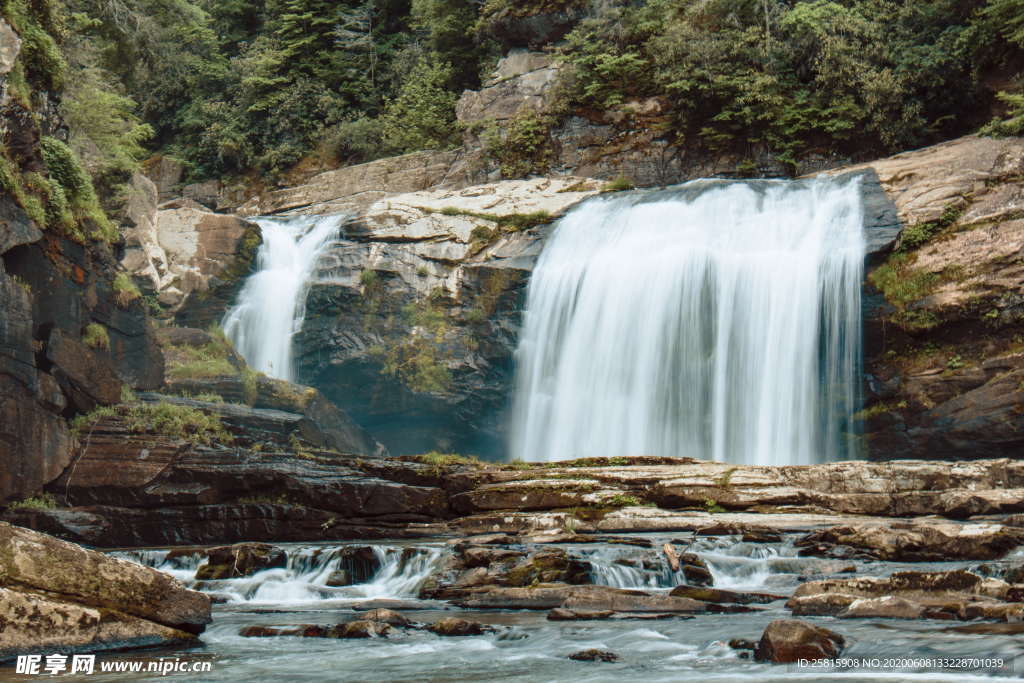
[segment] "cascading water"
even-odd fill
[[[256,221],[262,229],[263,241],[257,255],[257,271],[246,280],[235,304],[226,314],[222,323],[224,331],[235,347],[253,369],[279,379],[293,380],[292,336],[301,329],[305,313],[305,302],[309,279],[320,255],[338,235],[343,216],[312,217],[302,216],[288,219],[260,219]]]
[[[860,294],[865,246],[859,181],[697,181],[663,191],[602,197],[583,203],[560,221],[541,255],[529,285],[523,331],[519,342],[511,456],[531,462],[577,457],[647,455],[695,457],[742,464],[777,465],[837,460],[854,453],[851,418],[859,403]]]

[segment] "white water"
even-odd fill
[[[146,550],[117,552],[113,555],[169,573],[188,587],[217,595],[229,603],[301,604],[332,600],[345,601],[385,598],[415,598],[424,582],[433,574],[439,571],[444,555],[442,548],[432,546],[409,548],[376,545],[371,547],[380,567],[368,582],[342,587],[331,587],[326,584],[334,571],[347,568],[341,547],[300,547],[287,550],[287,567],[263,570],[250,576],[220,580],[195,580],[197,569],[207,560],[203,554],[167,559],[168,550]]]
[[[235,347],[253,369],[279,379],[293,380],[292,336],[301,329],[305,314],[305,302],[310,277],[320,255],[337,236],[343,216],[312,217],[301,216],[287,219],[260,219],[256,221],[262,229],[263,241],[257,255],[257,271],[248,278],[235,304],[226,314],[222,323],[225,332]]]
[[[548,461],[579,457],[653,455],[703,458],[740,464],[782,465],[837,460],[852,455],[850,416],[858,409],[860,348],[860,295],[864,250],[862,209],[858,181],[744,182],[698,181],[657,193],[632,193],[586,201],[561,220],[547,243],[531,279],[518,356],[511,457],[529,461]]]

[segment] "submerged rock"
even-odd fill
[[[391,626],[386,623],[378,621],[362,620],[358,620],[342,624],[338,624],[330,628],[326,633],[326,637],[330,638],[349,639],[356,639],[376,637],[387,637],[391,631]]]
[[[595,649],[586,649],[570,654],[567,658],[577,661],[586,661],[615,662],[619,660],[619,656],[610,651]]]
[[[254,626],[244,627],[238,634],[243,637],[275,637],[282,636],[315,637],[320,638],[327,637],[328,629],[322,626],[309,624],[286,627]]]
[[[803,659],[812,660],[837,657],[845,647],[845,639],[839,634],[803,621],[790,619],[779,619],[770,623],[764,632],[754,651],[755,660],[775,663],[792,663]]]
[[[683,553],[679,559],[684,576],[689,584],[695,586],[709,586],[713,585],[713,577],[705,561],[697,555],[693,553]]]

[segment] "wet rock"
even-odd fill
[[[399,627],[409,627],[412,623],[409,619],[399,612],[390,609],[378,608],[367,612],[362,616],[367,621],[371,621],[380,622]]]
[[[835,615],[847,617],[872,617],[952,619],[968,620],[977,618],[1010,621],[1024,617],[1024,591],[1003,581],[987,578],[962,570],[943,572],[898,572],[887,578],[871,578],[833,579],[805,583],[797,588],[787,605],[795,615]]]
[[[328,629],[322,626],[316,625],[307,624],[303,625],[285,627],[251,626],[243,628],[238,634],[243,637],[275,637],[282,636],[311,637],[322,638],[327,637]]]
[[[370,611],[378,609],[383,609],[400,611],[430,610],[444,608],[443,603],[428,601],[421,601],[390,599],[386,599],[382,598],[358,602],[351,605],[352,609],[356,611]]]
[[[578,621],[601,620],[609,619],[616,613],[610,610],[602,611],[586,611],[557,608],[550,611],[546,618],[551,621]]]
[[[493,627],[469,620],[453,617],[447,617],[441,619],[434,623],[426,626],[426,629],[439,636],[468,636],[481,635],[495,630]]]
[[[338,570],[331,573],[325,581],[325,585],[329,587],[343,587],[355,584],[357,582],[353,580],[351,573],[346,570]]]
[[[54,366],[51,372],[77,412],[89,412],[98,405],[109,405],[120,402],[122,383],[108,355],[99,352],[87,346],[59,329],[54,329],[51,333],[46,348],[47,359]]]
[[[763,634],[755,649],[754,654],[756,660],[777,663],[792,663],[804,659],[812,660],[837,657],[845,647],[845,639],[839,634],[803,621],[790,619],[779,619],[770,623]]]
[[[327,584],[340,586],[367,583],[374,577],[381,568],[381,560],[371,546],[346,546],[337,551],[340,570],[332,574],[333,579],[346,579],[348,583],[341,583]],[[334,576],[338,574],[344,574],[344,576]]]
[[[721,603],[749,604],[754,603],[763,604],[786,599],[786,596],[761,593],[744,593],[712,588],[689,586],[678,586],[669,593],[670,596],[689,598],[706,602]]]
[[[507,549],[498,549],[483,547],[470,547],[461,552],[461,559],[464,567],[468,568],[481,567],[487,567],[510,560],[515,561],[520,560],[526,557],[526,552]]]
[[[713,585],[713,577],[704,560],[694,553],[684,553],[679,557],[684,576],[689,584],[695,586],[709,586]]]
[[[212,548],[207,551],[207,562],[199,567],[196,573],[196,580],[207,580],[227,579],[248,576],[267,569],[282,568],[287,565],[287,556],[284,550],[267,544],[259,543],[244,543],[230,546]]]
[[[386,623],[378,621],[362,620],[358,620],[342,624],[338,624],[330,628],[326,633],[325,637],[331,638],[348,639],[359,639],[377,637],[387,637],[392,630],[390,625]]]
[[[586,649],[570,654],[567,658],[577,661],[584,661],[615,662],[619,660],[619,656],[610,651],[595,649]]]
[[[744,650],[755,650],[757,646],[757,641],[755,641],[744,639],[731,639],[728,643],[729,647],[733,649]]]

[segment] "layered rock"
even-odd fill
[[[92,651],[141,647],[192,644],[210,621],[210,601],[206,595],[186,589],[173,578],[158,571],[96,552],[29,530],[0,523],[0,624],[0,661],[22,654],[59,650]]]

